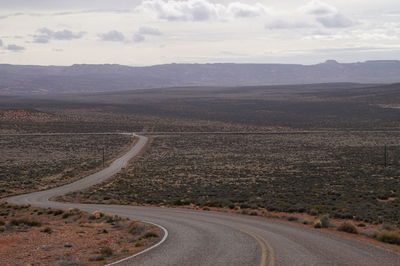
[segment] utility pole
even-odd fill
[[[387,151],[387,147],[385,144],[384,149],[384,163],[385,169],[387,167],[388,163],[388,156]]]
[[[105,147],[103,147],[103,169],[105,165]]]

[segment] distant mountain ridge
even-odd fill
[[[274,85],[347,82],[356,83],[393,83],[400,82],[400,61],[393,60],[370,61],[355,63],[339,63],[334,60],[329,60],[324,63],[313,65],[285,64],[178,64],[157,65],[146,67],[134,67],[108,64],[100,65],[77,64],[70,66],[48,66],[10,65],[4,64],[0,65],[0,95],[13,95],[59,93],[100,92],[183,86],[243,86]]]

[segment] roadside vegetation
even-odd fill
[[[74,265],[102,265],[134,254],[159,241],[162,232],[154,226],[116,216],[111,216],[98,212],[91,214],[83,212],[77,209],[63,210],[34,208],[27,205],[14,205],[0,202],[0,249],[1,265]]]
[[[116,157],[134,141],[131,136],[112,134],[114,135],[65,135],[43,136],[0,136],[0,145],[1,149],[0,158],[0,198],[12,195],[24,193],[32,191],[41,190],[71,182],[103,166],[103,147],[105,151],[105,157],[106,163],[112,160]]]
[[[68,199],[99,203],[178,205],[193,205],[206,207],[247,208],[265,208],[269,211],[296,213],[307,213],[311,215],[329,214],[333,218],[343,218],[372,223],[394,222],[399,224],[400,210],[400,181],[400,139],[398,133],[333,133],[293,134],[251,135],[195,135],[156,136],[147,152],[110,183],[79,193],[70,194]],[[390,146],[385,167],[383,143]]]

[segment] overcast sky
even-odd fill
[[[220,63],[224,62],[245,63],[291,63],[312,64],[322,62],[328,59],[335,59],[341,62],[353,62],[370,60],[391,59],[400,60],[400,5],[398,0],[258,0],[217,1],[211,0],[41,0],[0,0],[0,63],[47,65],[69,65],[77,63],[88,63],[93,64],[112,63],[130,65],[149,65],[169,63]]]

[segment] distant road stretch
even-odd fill
[[[73,183],[60,187],[34,193],[7,198],[2,200],[17,204],[30,204],[38,207],[67,209],[72,208],[78,208],[88,212],[100,211],[130,218],[154,223],[161,226],[167,230],[168,236],[160,245],[144,253],[121,262],[117,265],[160,266],[164,265],[185,266],[243,266],[302,265],[306,266],[315,265],[376,265],[382,266],[391,265],[396,266],[400,265],[400,254],[359,240],[321,231],[259,218],[213,212],[166,208],[111,205],[68,204],[51,201],[50,198],[86,188],[102,182],[111,177],[127,165],[130,160],[139,154],[148,141],[147,137],[134,135],[138,137],[136,144],[124,155],[116,160],[107,168]]]

